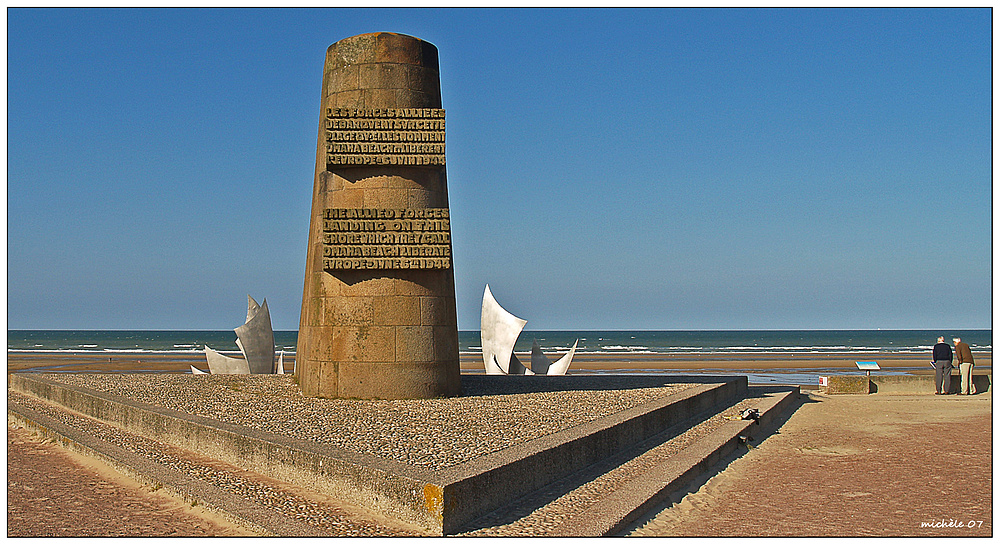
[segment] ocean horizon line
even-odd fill
[[[992,329],[881,330],[869,330],[528,330],[521,333],[514,347],[517,353],[527,353],[536,342],[545,352],[567,352],[575,343],[579,354],[753,354],[773,354],[874,353],[878,352],[915,353],[930,350],[939,336],[964,338],[975,351],[992,350]],[[208,347],[223,352],[237,350],[235,331],[227,330],[8,330],[8,352],[104,353],[115,352],[194,353]],[[464,355],[481,350],[481,335],[479,330],[458,330],[458,351]],[[278,350],[297,351],[298,330],[274,330],[274,341]]]
[[[884,331],[889,332],[900,331],[992,331],[992,327],[943,327],[931,328],[924,327],[920,328],[794,328],[790,329],[776,328],[747,329],[743,328],[693,329],[551,329],[524,329],[523,332],[653,332],[798,332],[845,332],[858,331],[871,332]],[[200,328],[192,329],[165,329],[161,328],[143,329],[90,328],[8,328],[7,332],[28,332],[33,331],[56,332],[220,332],[233,330],[233,328],[211,329]],[[297,333],[299,329],[274,329],[274,332]],[[460,332],[480,332],[480,329],[459,329]]]

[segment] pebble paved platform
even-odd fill
[[[256,524],[263,532],[281,535],[393,535],[473,533],[487,535],[538,535],[541,526],[528,532],[503,513],[523,499],[602,465],[616,467],[670,438],[688,430],[747,399],[746,378],[600,376],[596,377],[463,377],[464,395],[458,398],[397,401],[324,400],[303,397],[289,376],[242,376],[35,374],[10,374],[9,413],[18,414],[18,407],[45,400],[122,428],[138,439],[158,441],[174,450],[187,451],[346,501],[374,515],[367,531],[334,531],[277,524]],[[605,534],[624,517],[617,512],[602,529],[578,527],[579,535]],[[574,533],[574,526],[560,523],[563,532]]]

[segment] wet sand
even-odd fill
[[[574,357],[570,371],[631,371],[642,370],[732,372],[764,371],[769,372],[792,372],[810,369],[828,369],[847,370],[856,369],[855,361],[877,361],[882,369],[898,370],[916,374],[932,374],[929,354],[904,354],[878,353],[868,354],[832,353],[828,354],[723,354],[700,355],[624,354],[578,354]],[[115,353],[8,353],[8,371],[57,372],[189,372],[191,365],[207,371],[205,356],[200,353],[157,354]],[[483,372],[483,364],[480,354],[462,354],[461,359],[461,371],[471,373]],[[977,372],[991,370],[992,352],[974,353]],[[292,373],[296,356],[285,354],[284,367],[286,373]],[[530,361],[530,353],[517,353],[520,361]],[[553,360],[563,354],[547,354]]]

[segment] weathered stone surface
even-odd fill
[[[297,380],[306,396],[398,399],[457,395],[461,392],[454,279],[451,263],[450,225],[445,224],[434,230],[448,237],[431,243],[433,251],[425,241],[408,243],[406,250],[396,250],[381,243],[375,251],[390,258],[356,256],[360,248],[369,253],[373,250],[367,242],[324,240],[324,222],[329,210],[448,210],[444,146],[445,117],[441,105],[437,48],[415,37],[383,32],[347,38],[329,46],[324,70],[310,230],[297,353]],[[355,229],[328,226],[326,233],[359,233]],[[415,249],[442,255],[413,255]]]
[[[825,393],[830,394],[869,394],[870,382],[868,377],[864,375],[834,375],[828,377],[828,385],[820,389]]]

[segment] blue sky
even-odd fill
[[[230,329],[243,321],[246,294],[267,298],[275,329],[297,329],[302,292],[323,62],[326,48],[338,39],[374,31],[400,32],[427,40],[439,48],[443,102],[448,118],[447,161],[460,329],[478,329],[483,287],[488,282],[501,305],[529,322],[526,329],[695,329],[988,328],[992,326],[991,15],[990,10],[454,9],[209,10],[34,10],[8,9],[8,327],[70,329]]]

